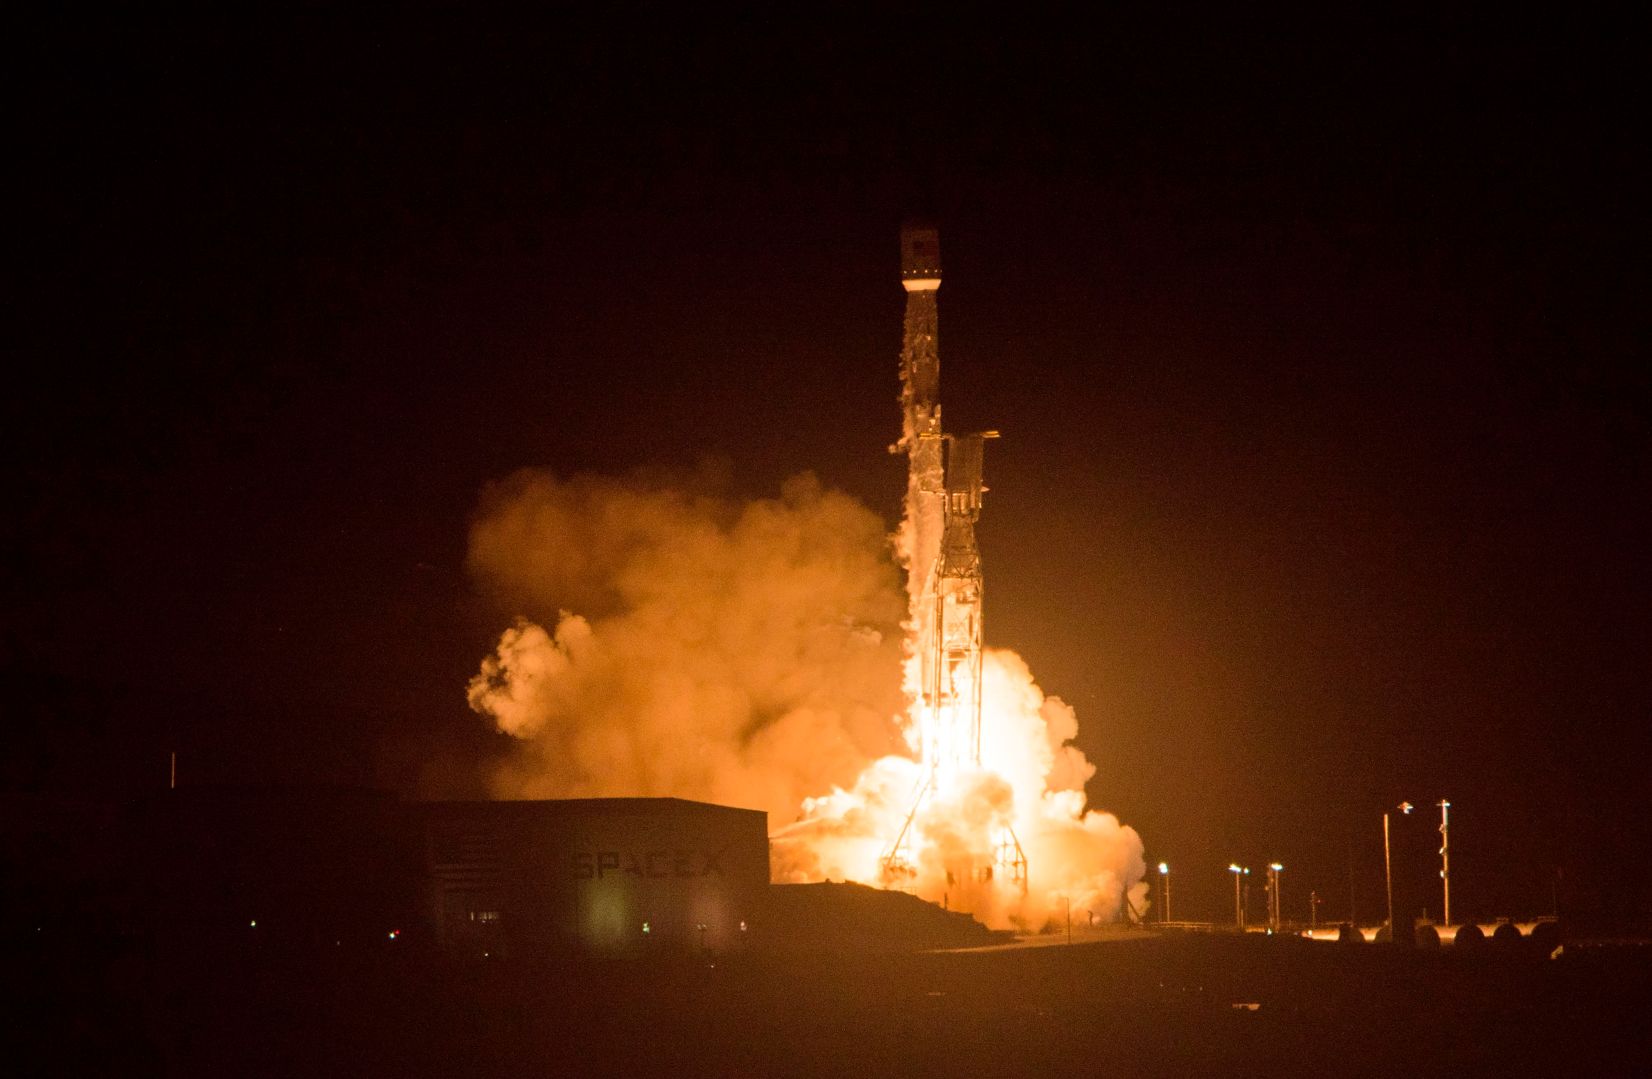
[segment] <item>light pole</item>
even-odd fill
[[[1443,925],[1451,925],[1449,874],[1449,810],[1451,803],[1443,799],[1437,804],[1441,810],[1441,820],[1439,831],[1442,837],[1439,853],[1442,860],[1440,873],[1443,891]]]
[[[1163,894],[1163,906],[1161,914],[1161,923],[1169,922],[1171,915],[1171,905],[1169,871],[1167,863],[1161,861],[1158,865],[1158,871],[1160,875]]]
[[[1310,933],[1317,932],[1317,908],[1323,902],[1318,896],[1316,891],[1311,891],[1310,896]]]
[[[1279,932],[1281,919],[1280,875],[1284,867],[1281,863],[1276,861],[1269,864],[1268,871],[1269,911],[1269,927],[1275,933]]]
[[[1387,922],[1391,942],[1395,935],[1393,923],[1393,898],[1389,814],[1385,812],[1383,816],[1384,849],[1385,859],[1385,876],[1387,899]],[[1395,807],[1407,815],[1415,808],[1407,800]]]
[[[1235,889],[1235,909],[1236,925],[1238,929],[1243,930],[1245,925],[1241,877],[1249,875],[1250,871],[1248,867],[1242,867],[1234,863],[1230,863],[1229,870],[1234,875]]]

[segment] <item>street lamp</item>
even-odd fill
[[[1277,933],[1280,928],[1281,917],[1280,886],[1280,875],[1284,867],[1280,862],[1271,862],[1268,868],[1269,912],[1269,922],[1271,930]]]
[[[1161,914],[1161,923],[1169,922],[1171,914],[1171,908],[1169,870],[1167,863],[1161,861],[1158,865],[1158,871],[1160,875],[1163,894],[1163,906]]]
[[[1242,931],[1245,927],[1241,877],[1249,875],[1250,871],[1249,867],[1242,867],[1234,863],[1230,863],[1229,871],[1234,874],[1236,925]]]
[[[1393,922],[1393,897],[1389,813],[1385,811],[1383,818],[1385,866],[1385,876],[1387,899],[1387,922],[1391,942],[1396,937]],[[1403,801],[1396,807],[1403,813],[1409,815],[1415,807],[1407,801]]]
[[[1439,851],[1442,861],[1440,873],[1443,891],[1443,924],[1450,926],[1449,849],[1449,809],[1452,803],[1443,799],[1437,804],[1441,810],[1441,820],[1439,831],[1442,837],[1442,844]]]

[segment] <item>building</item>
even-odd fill
[[[427,870],[427,919],[441,948],[450,954],[528,957],[580,952],[635,954],[652,951],[741,949],[757,932],[768,893],[769,871],[766,813],[675,799],[620,798],[587,800],[424,803],[413,807],[422,836]]]
[[[621,798],[560,801],[442,802],[408,803],[379,792],[319,787],[186,787],[145,798],[129,815],[121,876],[130,881],[131,926],[174,952],[435,947],[452,956],[541,958],[577,954],[639,954],[649,951],[721,951],[744,947],[758,935],[769,885],[766,813],[674,799]]]

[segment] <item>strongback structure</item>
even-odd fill
[[[940,406],[937,295],[942,280],[938,233],[933,227],[909,224],[901,230],[901,277],[906,299],[901,365],[903,421],[901,440],[891,449],[909,457],[905,535],[917,720],[923,776],[906,822],[882,859],[886,883],[911,874],[908,845],[914,820],[930,797],[951,787],[962,773],[981,767],[982,609],[982,569],[974,531],[982,506],[984,440],[998,437],[996,430],[956,437],[943,432]],[[1013,834],[1008,828],[996,844],[992,861],[1026,888],[1026,860]],[[994,864],[981,868],[981,880],[991,880]]]
[[[983,487],[981,476],[984,440],[996,435],[995,431],[949,439],[943,525],[939,561],[934,570],[931,659],[925,696],[935,717],[937,778],[946,783],[965,768],[981,764],[982,573],[974,526],[979,517]]]

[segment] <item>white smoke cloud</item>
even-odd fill
[[[786,482],[779,498],[742,502],[721,495],[703,475],[679,483],[656,477],[559,479],[544,471],[525,470],[488,487],[471,530],[469,568],[477,582],[517,618],[469,685],[469,704],[517,741],[517,751],[493,782],[502,797],[676,796],[765,809],[770,815],[777,880],[849,879],[878,883],[882,855],[910,814],[921,776],[903,687],[905,594],[883,521],[861,504],[803,474]],[[913,824],[920,836],[910,888],[994,924],[1037,928],[1065,903],[1110,919],[1128,894],[1138,911],[1146,906],[1141,840],[1111,815],[1085,810],[1084,783],[1096,770],[1070,742],[1079,728],[1072,708],[1040,691],[1025,663],[1011,651],[988,649],[983,675],[983,769],[942,799],[930,800]],[[977,876],[1007,827],[1022,842],[1031,870],[1028,892]]]
[[[684,486],[641,477],[623,480],[585,476],[566,481],[529,469],[489,487],[471,532],[469,569],[482,585],[522,615],[469,686],[469,703],[521,742],[520,752],[495,784],[497,794],[516,797],[679,796],[766,809],[775,823],[793,820],[806,797],[853,782],[868,761],[900,749],[900,616],[905,604],[879,519],[862,505],[803,474],[787,481],[779,498],[742,503],[701,491],[703,476]]]

